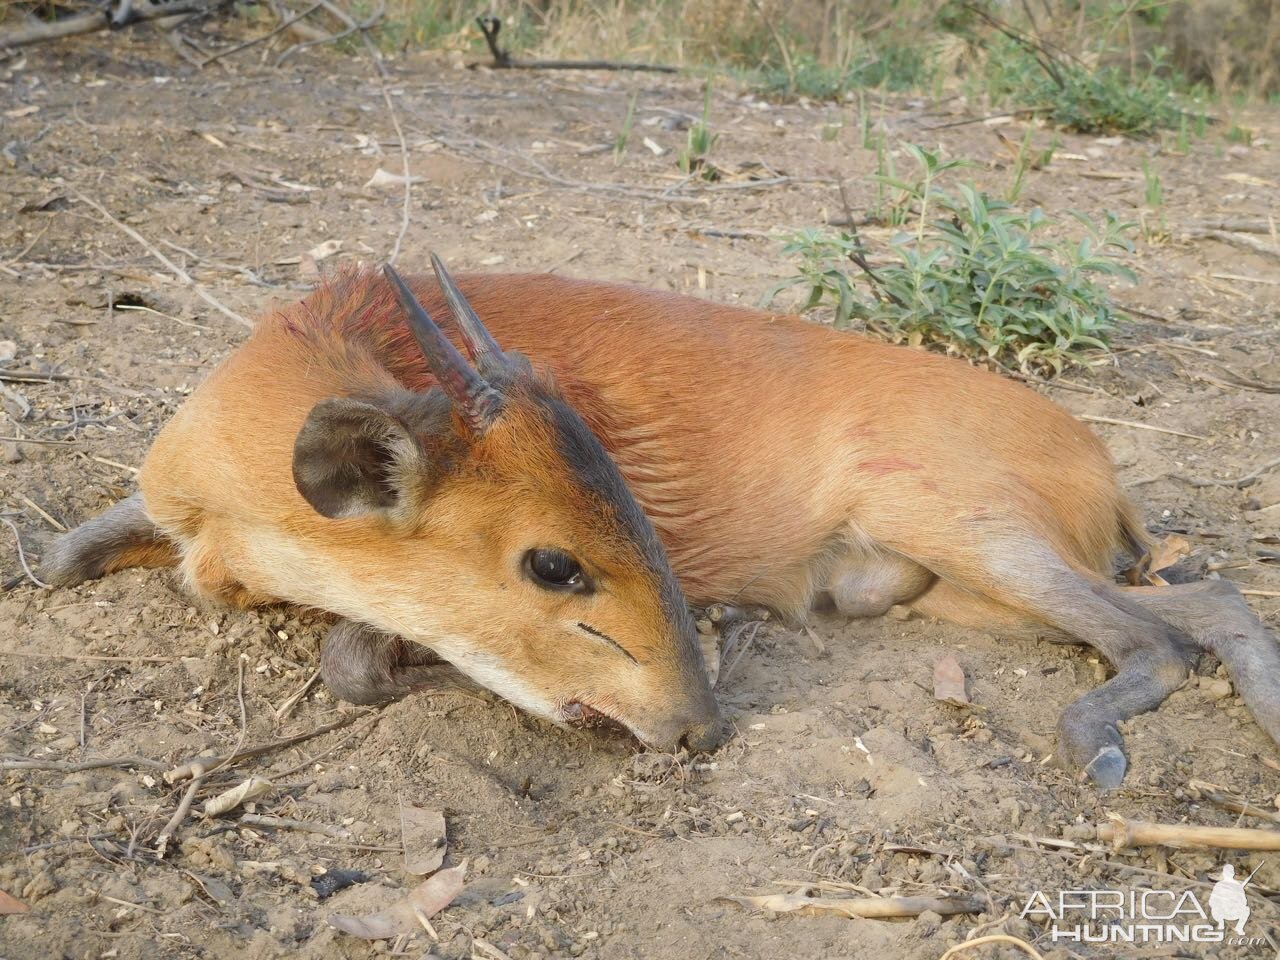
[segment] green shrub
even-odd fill
[[[936,154],[908,146],[922,173],[915,183],[892,182],[893,187],[906,190],[914,204],[914,228],[896,234],[890,242],[891,264],[871,268],[858,235],[804,231],[791,239],[782,252],[797,259],[797,273],[775,285],[764,298],[768,305],[784,290],[798,288],[804,293],[803,312],[827,303],[834,308],[836,328],[846,328],[859,320],[870,330],[898,343],[936,344],[952,352],[1031,370],[1060,371],[1066,362],[1078,362],[1081,351],[1105,349],[1116,321],[1109,294],[1095,277],[1135,278],[1116,256],[1133,249],[1127,235],[1132,227],[1108,213],[1100,225],[1074,213],[1085,234],[1076,241],[1048,239],[1053,224],[1040,208],[1022,212],[965,184],[950,193],[933,185],[937,175],[958,164],[942,162]]]
[[[697,174],[704,179],[711,180],[718,179],[720,174],[713,165],[708,162],[708,156],[720,135],[712,132],[709,122],[711,95],[711,84],[709,80],[704,86],[704,100],[701,118],[689,126],[686,147],[677,154],[677,165],[681,172],[690,175]]]
[[[912,90],[927,87],[932,75],[923,50],[915,47],[885,45],[869,49],[858,61],[843,69],[821,64],[812,54],[804,53],[794,57],[790,73],[783,66],[772,66],[758,71],[752,85],[758,91],[771,97],[786,97],[803,96],[817,100],[839,99],[850,91],[868,88],[878,88],[894,91]]]
[[[1009,42],[990,52],[985,73],[985,90],[994,103],[1038,109],[1051,123],[1068,130],[1085,133],[1118,133],[1134,136],[1149,136],[1161,129],[1176,129],[1183,118],[1176,96],[1181,86],[1163,69],[1159,51],[1134,75],[1118,67],[1104,66],[1092,70],[1074,62],[1054,61],[1052,75],[1024,47]]]

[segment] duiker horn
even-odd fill
[[[432,266],[453,318],[461,331],[467,351],[482,377],[504,372],[509,366],[503,351],[482,323],[474,310],[458,288],[442,262],[435,253],[430,254]]]
[[[501,410],[503,398],[476,370],[471,367],[443,333],[392,266],[388,264],[383,267],[384,276],[390,281],[407,319],[409,328],[418,343],[433,374],[467,425],[475,432],[482,433],[490,426]],[[465,304],[459,291],[456,296]]]

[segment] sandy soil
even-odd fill
[[[1035,940],[1046,958],[1119,956],[1115,948],[1056,944],[1018,913],[1032,891],[1104,887],[1197,890],[1222,866],[1218,852],[1043,847],[1034,838],[1082,838],[1111,812],[1144,820],[1232,825],[1240,818],[1206,800],[1200,780],[1275,810],[1280,757],[1209,663],[1157,713],[1136,719],[1126,733],[1133,766],[1124,789],[1103,797],[1052,763],[1057,712],[1105,674],[1089,649],[1010,641],[922,621],[815,622],[815,636],[770,624],[720,688],[739,734],[711,759],[638,756],[621,737],[562,733],[486,696],[447,690],[356,716],[315,685],[282,720],[275,712],[313,673],[322,624],[286,611],[234,613],[197,606],[166,572],[129,571],[70,591],[44,592],[25,584],[0,599],[0,755],[60,762],[139,755],[153,764],[83,770],[0,770],[0,888],[31,908],[0,920],[0,957],[33,958],[474,956],[651,958],[882,957],[935,959],[977,927]],[[0,500],[32,557],[54,536],[126,495],[151,438],[202,376],[243,338],[247,328],[212,307],[78,196],[91,198],[144,236],[231,310],[247,316],[306,291],[319,270],[347,257],[385,258],[401,226],[400,189],[366,185],[377,170],[400,171],[399,146],[369,63],[324,54],[267,70],[250,55],[196,77],[156,38],[142,31],[32,50],[0,66],[0,338],[15,345],[8,369],[55,376],[6,384],[32,405],[5,398],[0,434],[49,442],[0,442]],[[528,269],[630,281],[751,303],[788,270],[772,234],[821,223],[842,209],[830,177],[845,178],[855,210],[871,203],[873,161],[849,108],[760,105],[723,86],[714,99],[715,160],[731,170],[753,163],[793,178],[783,184],[705,191],[680,187],[673,160],[702,96],[694,79],[468,72],[424,55],[395,62],[391,86],[416,175],[402,265],[418,269],[432,248],[456,268]],[[1194,549],[1176,576],[1233,578],[1272,627],[1280,623],[1280,566],[1260,555],[1280,529],[1280,471],[1240,490],[1226,484],[1280,452],[1280,296],[1275,261],[1214,240],[1176,240],[1192,218],[1276,215],[1280,112],[1244,116],[1258,132],[1253,147],[1230,147],[1215,130],[1183,155],[1159,154],[1170,240],[1139,241],[1140,284],[1116,295],[1141,313],[1124,329],[1113,362],[1067,375],[1049,394],[1076,413],[1135,421],[1195,436],[1098,425],[1155,532],[1186,534]],[[465,892],[433,922],[438,937],[367,944],[329,929],[326,915],[380,909],[414,884],[399,856],[401,800],[445,811],[451,863],[470,862]],[[336,836],[190,816],[161,860],[155,842],[185,789],[160,774],[188,757],[308,732],[337,721],[347,725],[210,777],[202,797],[257,774],[277,787],[255,812],[321,824]],[[1055,163],[1029,176],[1025,202],[1137,217],[1149,144],[1063,135]],[[982,915],[886,921],[752,913],[717,897],[790,891],[823,880],[830,891],[989,896]],[[936,127],[982,113],[979,104],[888,99],[882,114],[892,140],[936,144],[977,162],[969,175],[991,187],[1008,182],[1008,153],[986,124]],[[1253,871],[1251,936],[1280,938],[1280,859],[1235,854],[1239,875]],[[963,664],[977,708],[968,711],[933,700],[933,664],[950,652]],[[637,128],[620,166],[607,147],[638,90]],[[368,877],[321,902],[310,879],[340,868]],[[1213,957],[1275,955],[1272,945],[1204,948]],[[1,529],[5,575],[20,573],[12,531]],[[650,195],[574,187],[620,183]],[[317,265],[316,247],[332,241],[342,250]],[[1198,488],[1169,473],[1221,481]],[[1202,955],[1194,945],[1153,955]],[[667,189],[693,202],[655,201]]]

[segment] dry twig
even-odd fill
[[[206,774],[206,769],[198,763],[192,766],[192,780],[173,815],[159,834],[156,844],[156,855],[160,860],[165,857],[170,839],[188,815],[196,793],[200,786]]]
[[[1208,437],[1198,435],[1163,427],[1131,421],[1092,415],[1080,415],[1079,419],[1089,422],[1146,430],[1203,441],[1208,441]]]
[[[168,770],[164,775],[164,779],[171,784],[192,777],[196,767],[225,769],[242,761],[260,756],[301,743],[347,725],[363,717],[371,715],[372,711],[350,713],[340,719],[305,733],[285,738],[255,747],[239,750],[224,758],[213,756],[205,756],[194,758]]]
[[[149,0],[131,0],[128,19],[122,23],[114,23],[111,11],[105,8],[49,22],[39,22],[0,34],[0,50],[12,48],[125,26],[140,22],[169,17],[179,14],[208,12],[222,4],[217,0],[168,0],[168,2],[154,3]]]
[[[4,522],[13,532],[15,540],[18,559],[24,574],[35,585],[43,589],[52,589],[52,587],[38,578],[28,565],[19,529],[8,517],[0,516],[0,521]]]
[[[489,67],[496,69],[515,69],[552,70],[567,69],[656,72],[663,73],[678,73],[678,68],[672,66],[620,61],[517,60],[499,46],[497,40],[501,27],[501,20],[494,16],[484,16],[476,18],[494,60]]]
[[[1280,831],[1249,828],[1225,828],[1152,823],[1128,820],[1113,814],[1112,822],[1098,825],[1097,834],[1099,841],[1110,842],[1115,848],[1159,845],[1183,848],[1211,848],[1268,851],[1280,850]]]
[[[1188,475],[1173,473],[1167,473],[1146,482],[1166,477],[1180,481],[1197,488],[1212,487],[1228,487],[1238,489],[1244,489],[1251,485],[1264,474],[1280,466],[1280,456],[1267,462],[1243,475],[1232,480],[1216,480]]]
[[[336,839],[348,839],[351,835],[348,830],[330,825],[268,815],[246,813],[239,818],[240,823],[274,829],[286,829],[319,834]]]
[[[957,944],[950,948],[941,956],[939,960],[947,960],[968,952],[974,947],[998,943],[1012,945],[1036,960],[1043,960],[1043,956],[1025,941],[1013,936],[1005,934],[993,934]]]
[[[1215,229],[1200,229],[1196,228],[1187,231],[1186,235],[1188,239],[1200,239],[1205,238],[1214,239],[1269,257],[1280,259],[1280,245],[1273,243],[1267,243],[1245,234]]]
[[[0,770],[33,770],[54,771],[64,773],[73,773],[96,769],[140,767],[163,770],[166,765],[161,762],[138,756],[116,757],[77,762],[18,758],[0,758]]]
[[[287,15],[276,27],[269,32],[236,45],[228,49],[209,56],[202,61],[198,61],[195,65],[202,69],[218,61],[273,38],[291,27],[296,23],[320,9],[322,3],[316,2],[300,13]]]
[[[179,281],[191,288],[200,298],[223,314],[247,327],[253,327],[252,323],[239,314],[224,305],[209,293],[185,271],[170,260],[154,245],[139,233],[113,216],[100,203],[73,189],[72,193],[76,199],[98,211],[109,222],[141,245],[155,258],[171,271]]]

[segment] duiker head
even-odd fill
[[[437,385],[423,394],[399,390],[322,401],[311,412],[294,445],[294,479],[303,498],[360,543],[359,610],[340,611],[429,646],[468,675],[530,712],[564,725],[605,717],[620,723],[654,748],[713,749],[725,736],[687,605],[656,534],[602,445],[547,377],[536,373],[524,356],[500,349],[435,255],[435,274],[473,365],[454,348],[394,269],[384,268]]]

